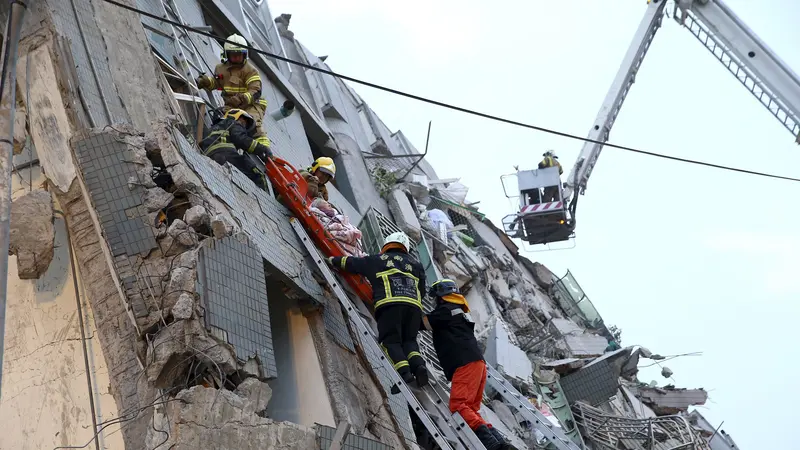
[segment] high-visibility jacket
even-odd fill
[[[227,148],[235,150],[240,149],[249,153],[263,154],[270,154],[269,148],[261,144],[248,133],[244,126],[232,117],[228,117],[221,120],[213,125],[209,133],[200,143],[203,154],[208,155],[219,149]]]
[[[422,298],[420,288],[424,291],[426,284],[425,274],[422,266],[403,251],[391,249],[384,253],[362,257],[338,257],[332,258],[332,265],[347,272],[359,274],[365,276],[372,285],[374,309],[376,309],[389,305],[406,304],[422,308]]]
[[[214,76],[202,75],[204,88],[212,90],[221,90],[225,104],[222,111],[226,112],[230,109],[235,108],[244,110],[253,117],[256,123],[256,131],[255,136],[259,142],[267,146],[272,145],[262,130],[263,119],[266,113],[267,103],[266,99],[262,98],[262,82],[259,71],[248,61],[243,64],[219,63],[214,70]]]
[[[563,174],[563,169],[558,160],[550,156],[547,156],[539,163],[538,168],[543,169],[541,168],[545,168],[557,166],[559,169],[559,175]]]
[[[320,184],[311,180],[312,172],[310,167],[304,170],[300,171],[300,175],[304,178],[309,185],[314,184],[317,188],[318,195],[322,197],[326,201],[330,200],[329,199],[327,187],[325,184]]]

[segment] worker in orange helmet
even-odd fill
[[[474,333],[474,324],[467,315],[470,311],[468,303],[453,280],[443,279],[432,284],[428,292],[429,297],[436,298],[436,305],[433,311],[423,317],[424,327],[433,333],[433,345],[446,378],[451,384],[449,408],[452,413],[458,412],[488,450],[509,450],[514,449],[499,431],[481,417],[479,412],[482,401],[487,375],[487,368]]]

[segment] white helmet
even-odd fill
[[[542,155],[545,157],[552,157],[556,159],[558,159],[558,157],[553,150],[548,150]]]
[[[405,249],[407,253],[410,249],[410,240],[408,236],[403,232],[395,232],[386,237],[383,246],[384,247],[389,244],[396,243],[402,245]]]
[[[227,38],[223,46],[225,59],[229,59],[229,54],[235,52],[244,54],[244,60],[246,60],[248,55],[248,50],[247,48],[248,44],[245,38],[237,34],[233,34]]]

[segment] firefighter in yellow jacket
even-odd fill
[[[254,138],[257,142],[267,147],[271,146],[270,141],[264,132],[262,126],[263,117],[266,113],[267,101],[262,98],[262,83],[260,75],[254,66],[248,62],[248,44],[244,37],[235,34],[228,37],[225,42],[222,62],[216,66],[213,75],[202,75],[195,81],[200,89],[215,90],[221,90],[224,103],[223,111],[227,113],[229,109],[239,109],[243,110],[253,117],[256,123],[256,131]]]
[[[543,154],[543,160],[538,164],[538,168],[540,169],[558,166],[559,175],[563,175],[563,169],[558,160],[558,157],[553,150],[549,150]],[[560,200],[560,198],[558,186],[545,187],[542,202],[546,203]]]

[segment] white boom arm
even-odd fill
[[[800,144],[800,78],[782,61],[720,0],[675,0],[674,18],[688,29],[792,134]],[[648,49],[663,19],[667,0],[649,0],[647,10],[617,75],[614,80],[593,126],[588,135],[588,139],[605,142]],[[601,152],[603,145],[586,141],[567,179],[564,198],[579,194],[584,194],[588,180]]]

